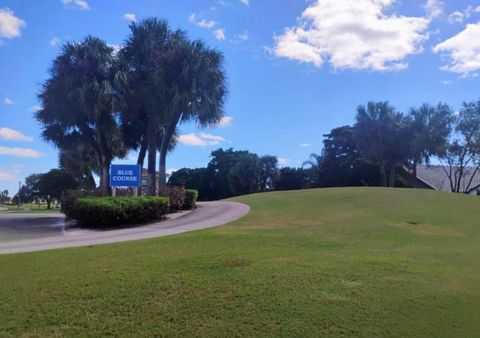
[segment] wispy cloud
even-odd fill
[[[221,120],[219,124],[220,128],[221,126],[222,128],[231,126],[233,122],[233,117],[228,116],[224,116]]]
[[[281,157],[277,157],[278,164],[281,166],[287,166],[290,161],[290,159]]]
[[[0,127],[0,139],[15,141],[21,141],[28,142],[33,141],[33,137],[28,136],[16,130],[4,127]]]
[[[250,5],[250,1],[248,0],[240,0],[241,3],[247,6],[249,6]]]
[[[223,137],[214,135],[207,133],[201,132],[203,133],[197,134],[193,133],[180,135],[178,138],[178,142],[181,144],[192,146],[200,147],[216,145],[226,140]]]
[[[36,112],[42,109],[43,107],[41,105],[37,104],[32,106],[29,108],[29,111],[34,112]]]
[[[26,26],[26,22],[23,20],[15,16],[13,11],[8,8],[0,9],[0,38],[5,38],[10,39],[22,36],[21,35],[21,29]]]
[[[225,29],[221,28],[222,29],[218,29],[214,31],[215,37],[217,40],[222,41],[226,39]]]
[[[198,20],[197,15],[196,13],[192,13],[188,18],[188,21],[193,24],[197,25],[198,27],[211,30],[217,26],[218,24],[216,21],[204,19]],[[223,28],[219,28],[212,31],[216,39],[221,41],[226,39],[225,29]]]
[[[56,46],[60,43],[60,39],[57,37],[52,37],[50,40],[50,44],[52,47]]]
[[[310,143],[301,143],[300,146],[306,148],[310,147],[313,145]]]
[[[26,148],[8,147],[0,146],[0,155],[4,155],[17,157],[32,158],[38,158],[43,156],[44,154],[43,153],[36,150],[30,148]]]
[[[124,19],[131,22],[135,22],[136,20],[136,15],[133,13],[125,13],[123,16]]]
[[[0,181],[7,181],[11,182],[13,181],[15,182],[20,180],[19,175],[23,169],[23,165],[14,165],[7,168],[0,168]]]
[[[443,1],[437,0],[427,0],[426,5],[425,3],[424,7],[427,13],[427,17],[430,19],[434,19],[439,17],[443,15],[443,9],[444,5]]]
[[[216,26],[217,24],[217,22],[212,20],[208,20],[204,19],[198,20],[197,19],[196,13],[192,13],[188,18],[188,21],[202,28],[210,29]]]
[[[73,8],[83,10],[90,10],[90,7],[87,1],[85,0],[62,0],[63,4],[68,8]]]
[[[3,101],[4,104],[9,105],[13,105],[14,103],[15,102],[11,99],[7,97],[5,97],[5,99]]]

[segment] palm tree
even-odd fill
[[[166,156],[172,144],[177,126],[181,123],[194,120],[200,127],[216,125],[223,116],[223,105],[226,94],[225,74],[222,68],[223,56],[218,52],[208,48],[200,41],[190,42],[183,31],[179,30],[172,31],[166,22],[155,18],[150,18],[138,23],[130,24],[131,34],[120,53],[121,64],[128,73],[128,92],[137,106],[126,110],[124,115],[131,115],[124,120],[132,119],[145,124],[142,132],[140,128],[141,137],[136,137],[137,147],[140,151],[139,156],[148,152],[148,194],[154,195],[156,186],[156,149],[160,151],[159,169],[161,185],[165,184],[166,170]]]
[[[428,104],[424,104],[419,108],[411,108],[409,114],[409,124],[412,131],[411,140],[411,156],[412,178],[414,181],[417,176],[417,165],[422,162],[429,163],[431,157],[440,155],[446,147],[448,141],[448,137],[451,131],[452,111],[448,105],[440,103],[435,107]]]
[[[39,97],[43,108],[36,113],[36,118],[41,124],[43,128],[42,136],[46,140],[51,142],[61,150],[72,150],[74,145],[82,144],[86,151],[90,151],[94,154],[100,177],[100,187],[104,193],[108,193],[109,177],[109,167],[113,158],[125,156],[125,152],[114,112],[119,99],[114,84],[122,74],[117,71],[113,49],[100,39],[89,36],[79,43],[68,43],[63,46],[61,54],[54,61],[50,73],[50,77],[44,84]]]
[[[206,127],[218,125],[224,115],[223,106],[228,92],[226,82],[226,77],[223,67],[223,56],[220,52],[209,48],[201,41],[190,42],[185,39],[178,39],[170,56],[166,72],[169,88],[173,89],[167,105],[168,111],[163,122],[163,135],[160,146],[159,170],[160,174],[160,185],[166,185],[166,156],[178,125],[190,121],[194,121],[198,127]]]
[[[387,186],[387,169],[389,166],[390,172],[389,186],[393,187],[395,183],[395,170],[396,166],[401,165],[408,157],[409,152],[408,133],[408,129],[402,115],[396,112],[394,108],[387,102],[369,102],[366,106],[362,105],[357,108],[356,122],[355,126],[354,135],[355,141],[361,153],[368,159],[376,163],[380,166],[381,186]]]
[[[158,148],[158,139],[160,134],[161,124],[167,112],[167,105],[170,89],[166,84],[165,77],[166,62],[176,40],[184,39],[184,31],[172,31],[166,21],[150,18],[138,23],[133,22],[130,26],[131,33],[119,54],[121,67],[128,73],[126,84],[128,96],[134,103],[122,112],[123,117],[130,113],[130,118],[142,123],[145,129],[141,133],[143,150],[140,146],[140,153],[144,155],[148,150],[148,168],[147,191],[148,195],[155,195],[156,189],[156,152]]]

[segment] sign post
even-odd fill
[[[138,188],[141,184],[141,169],[140,165],[114,165],[112,164],[110,168],[110,185],[112,189],[112,196],[116,196],[116,187],[127,187],[134,188],[134,193],[136,197],[138,194]]]

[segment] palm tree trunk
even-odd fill
[[[157,143],[156,120],[154,117],[150,117],[148,123],[147,137],[148,141],[148,165],[147,188],[147,194],[151,196],[156,196],[156,159]]]
[[[385,164],[381,163],[383,164],[380,164],[380,169],[381,181],[381,185],[382,187],[386,187],[387,185],[386,171]]]
[[[167,182],[166,181],[166,159],[170,143],[173,135],[177,126],[177,125],[181,118],[181,113],[179,115],[173,118],[173,119],[165,130],[163,135],[161,144],[160,148],[159,169],[159,187],[165,187]]]
[[[86,174],[86,187],[88,190],[92,190],[95,189],[96,185],[94,178],[91,172],[90,172]]]
[[[417,176],[417,169],[418,163],[417,159],[414,159],[412,165],[412,171],[411,182],[412,188],[416,188]]]
[[[104,158],[102,169],[103,174],[102,175],[103,183],[103,187],[102,191],[105,196],[109,194],[110,179],[110,175],[109,171],[110,163],[105,159]]]
[[[147,145],[148,145],[146,140],[145,138],[142,142],[138,156],[137,161],[137,165],[140,165],[142,169],[143,168],[144,162],[146,155],[147,149]]]
[[[390,176],[389,183],[389,187],[395,187],[395,165],[391,165],[390,170]]]

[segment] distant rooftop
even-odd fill
[[[441,166],[437,165],[424,166],[426,165],[418,165],[417,170],[417,178],[424,183],[429,186],[433,189],[440,191],[450,192],[452,191],[449,178],[445,170],[446,169],[449,173],[449,169],[448,165],[445,169]],[[480,186],[480,171],[477,171],[474,176],[475,168],[471,167],[467,167],[460,183],[460,189],[462,192],[465,191],[471,179],[471,183],[467,191],[471,191]],[[452,177],[458,176],[458,169],[454,168],[452,170]]]

